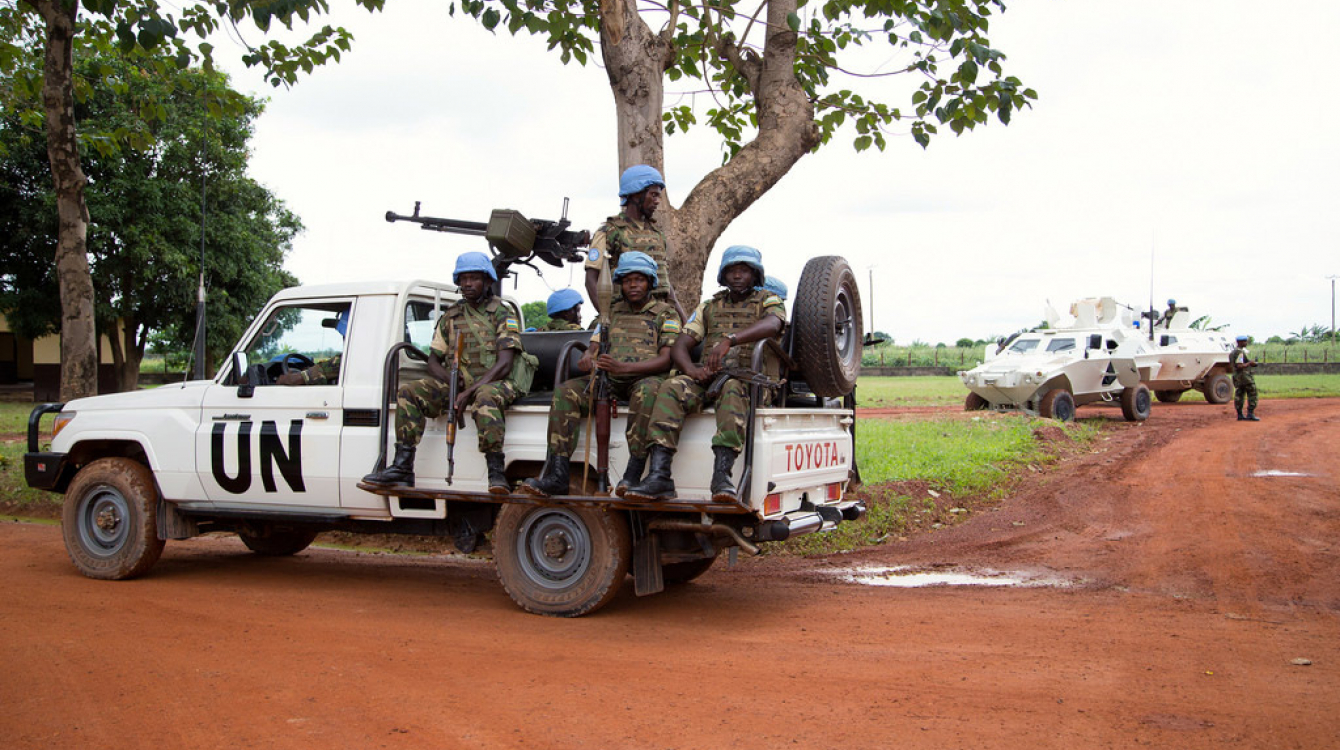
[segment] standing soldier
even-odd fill
[[[478,448],[486,459],[490,494],[509,494],[503,449],[505,430],[505,410],[516,400],[519,391],[507,378],[522,347],[518,317],[492,293],[492,284],[498,280],[488,256],[480,252],[466,252],[458,257],[453,277],[463,299],[444,309],[437,323],[428,364],[431,377],[402,385],[398,390],[395,423],[396,442],[393,462],[383,470],[363,477],[370,484],[414,484],[414,456],[427,419],[448,412],[449,372],[445,363],[455,349],[456,337],[464,336],[460,367],[462,386],[455,403],[458,416],[468,407],[478,431]]]
[[[620,214],[609,217],[592,238],[585,267],[585,284],[588,298],[598,302],[597,285],[602,267],[606,264],[617,269],[620,257],[625,251],[638,251],[647,254],[656,264],[659,283],[651,294],[657,299],[668,301],[682,319],[684,314],[671,283],[668,268],[668,244],[665,234],[657,227],[653,215],[663,197],[665,183],[659,171],[649,165],[635,165],[625,170],[621,176],[619,191],[623,208]]]
[[[671,474],[672,463],[686,415],[699,411],[714,400],[705,387],[722,368],[748,366],[752,348],[745,345],[779,336],[784,327],[785,307],[775,293],[759,288],[765,277],[760,251],[748,246],[731,246],[723,255],[717,281],[726,288],[698,306],[672,349],[671,357],[682,374],[666,380],[657,392],[650,429],[650,466],[646,480],[628,487],[626,495],[641,500],[674,499],[676,491]],[[711,483],[712,500],[719,502],[737,502],[731,471],[744,443],[749,387],[739,379],[727,378],[716,400],[716,432],[712,440],[714,465]],[[692,362],[691,348],[703,341],[702,363]]]
[[[1252,370],[1259,363],[1251,359],[1246,346],[1251,338],[1246,335],[1240,335],[1236,337],[1236,348],[1230,353],[1229,366],[1232,371],[1232,377],[1235,390],[1235,407],[1238,421],[1261,421],[1254,413],[1258,402],[1258,394]],[[1249,409],[1244,417],[1243,409],[1244,399]]]
[[[677,313],[669,303],[651,298],[651,292],[658,287],[659,277],[656,263],[643,252],[629,251],[622,254],[613,277],[622,294],[610,307],[609,353],[598,354],[598,341],[593,338],[577,367],[585,373],[597,369],[607,372],[612,393],[628,401],[626,434],[630,455],[624,476],[615,489],[621,497],[627,486],[641,479],[648,452],[648,426],[652,405],[664,375],[671,366],[670,351],[680,332],[681,324]],[[570,458],[575,446],[576,431],[582,417],[589,413],[592,376],[587,375],[563,382],[554,393],[549,417],[547,458],[541,476],[524,481],[521,490],[543,497],[568,494]]]
[[[550,318],[549,322],[540,330],[547,332],[580,330],[581,308],[583,300],[580,293],[573,289],[560,289],[549,296],[547,303],[546,313]]]

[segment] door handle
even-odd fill
[[[305,415],[307,419],[327,419],[329,416],[328,412],[318,411],[314,411],[308,412]]]

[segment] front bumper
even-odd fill
[[[24,470],[26,483],[32,488],[57,492],[63,491],[61,478],[66,461],[66,453],[36,452],[29,452],[24,454]]]

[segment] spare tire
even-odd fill
[[[809,260],[803,270],[798,284],[792,316],[793,336],[793,356],[807,385],[820,398],[844,397],[854,389],[861,365],[864,332],[861,304],[855,276],[845,259],[839,256],[819,256]]]

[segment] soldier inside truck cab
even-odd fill
[[[395,421],[396,446],[393,462],[383,470],[364,476],[365,482],[382,485],[414,483],[414,457],[427,420],[448,412],[449,372],[447,363],[455,350],[457,337],[465,337],[460,366],[462,384],[456,403],[457,414],[469,408],[478,430],[478,449],[486,458],[490,494],[509,494],[503,449],[505,430],[505,410],[518,398],[518,388],[508,380],[515,356],[521,351],[520,325],[510,308],[494,295],[492,285],[498,279],[488,256],[478,251],[460,254],[452,278],[463,298],[445,309],[437,322],[428,363],[430,377],[402,385],[398,391]]]
[[[699,305],[672,349],[671,357],[681,374],[662,382],[653,405],[650,427],[650,468],[645,480],[628,487],[625,494],[638,500],[666,500],[677,496],[671,469],[685,417],[715,403],[716,432],[712,440],[714,459],[711,487],[712,499],[718,502],[737,502],[736,490],[730,474],[743,445],[749,398],[747,384],[735,378],[727,379],[715,397],[706,388],[715,375],[724,368],[747,367],[752,347],[744,346],[764,339],[779,337],[787,319],[784,304],[775,293],[761,288],[766,278],[760,252],[749,246],[731,246],[723,255],[717,281],[726,288]],[[692,362],[691,349],[698,342],[704,343],[700,363]]]
[[[626,486],[641,480],[649,446],[647,435],[651,405],[671,364],[670,351],[681,330],[679,315],[668,302],[651,298],[650,293],[658,286],[658,270],[654,261],[644,253],[631,251],[622,254],[614,277],[622,296],[610,306],[610,351],[600,355],[594,337],[577,367],[587,374],[598,368],[608,373],[611,388],[616,396],[628,401],[626,434],[630,456],[624,476],[615,489],[621,497]],[[590,374],[563,382],[554,392],[548,424],[548,451],[542,474],[523,483],[521,489],[526,493],[540,496],[567,495],[569,486],[569,459],[575,447],[577,427],[592,405],[588,392],[593,380]]]
[[[338,353],[331,357],[317,361],[309,368],[298,370],[290,370],[279,375],[275,382],[280,385],[332,385],[337,383],[342,355]],[[322,324],[335,329],[343,339],[346,334],[350,311],[346,309],[339,312],[332,326],[328,318]]]

